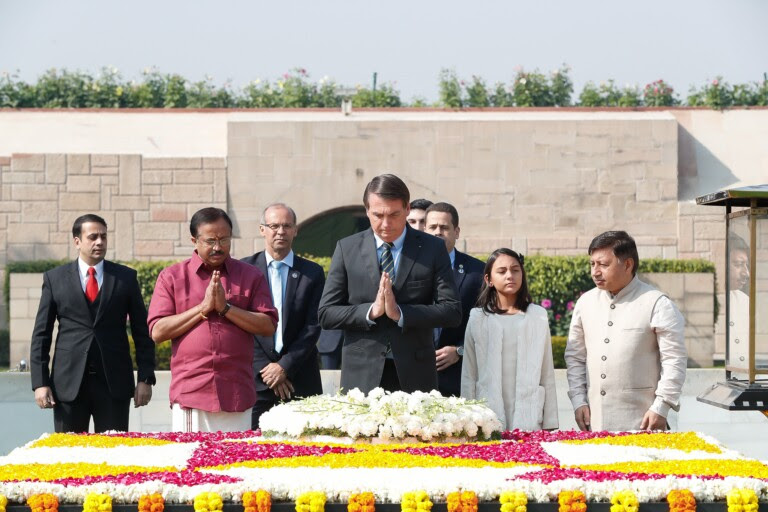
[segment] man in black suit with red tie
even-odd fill
[[[475,306],[483,280],[484,262],[457,250],[455,246],[460,233],[458,212],[453,205],[443,202],[437,202],[428,207],[426,211],[426,232],[444,240],[448,252],[462,307],[462,323],[456,327],[435,330],[434,337],[440,394],[458,396],[460,395],[462,365],[464,345],[464,336],[471,309]]]
[[[266,277],[269,284],[273,302],[279,313],[279,322],[274,336],[255,336],[254,357],[254,370],[257,394],[257,400],[252,410],[252,429],[258,429],[260,416],[282,400],[323,394],[316,344],[321,330],[318,321],[318,307],[325,280],[324,273],[320,265],[294,254],[292,250],[292,243],[298,232],[296,215],[293,209],[282,203],[275,203],[266,207],[262,215],[260,230],[265,239],[266,249],[242,260],[259,268]]]
[[[55,432],[87,432],[92,415],[96,433],[111,430],[128,431],[130,400],[134,399],[135,407],[146,405],[151,398],[151,387],[154,383],[155,347],[148,334],[146,309],[143,302],[135,270],[104,260],[107,249],[107,226],[104,218],[88,213],[75,220],[72,230],[75,245],[78,250],[78,259],[44,273],[41,298],[31,342],[30,367],[35,400],[40,408],[53,408]],[[133,366],[126,328],[126,317],[130,320],[138,368],[138,384],[134,384]],[[53,327],[56,320],[59,324],[52,366],[49,371]]]

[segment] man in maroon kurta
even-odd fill
[[[278,316],[272,304],[269,288],[263,274],[257,268],[230,257],[232,223],[225,211],[216,208],[203,208],[192,217],[190,228],[195,251],[191,258],[163,270],[158,277],[148,313],[148,323],[151,336],[157,344],[172,339],[170,400],[173,412],[173,431],[246,430],[250,428],[250,411],[256,400],[253,370],[253,335],[273,335]]]

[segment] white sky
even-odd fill
[[[0,0],[0,71],[18,73],[23,80],[33,81],[49,67],[96,72],[103,66],[116,66],[126,79],[139,79],[144,68],[155,65],[163,73],[178,73],[193,81],[211,75],[219,85],[229,79],[237,87],[257,78],[274,80],[293,67],[305,67],[316,80],[326,75],[344,85],[370,84],[372,73],[377,70],[380,82],[394,82],[405,102],[417,95],[433,102],[438,96],[438,75],[442,67],[454,68],[461,77],[482,76],[489,84],[498,81],[510,82],[517,66],[551,72],[565,62],[570,66],[576,96],[585,82],[615,79],[618,84],[644,84],[663,77],[684,99],[691,84],[698,87],[720,74],[731,83],[758,81],[768,69],[768,0],[536,0],[525,2],[510,0],[390,0],[375,2],[359,0],[280,0],[274,1],[132,0],[121,2],[73,0]]]

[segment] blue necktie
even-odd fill
[[[387,272],[389,275],[391,281],[394,282],[395,276],[394,260],[392,255],[391,250],[394,244],[386,242],[384,242],[380,265],[382,272]]]

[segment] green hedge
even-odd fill
[[[140,80],[126,80],[116,68],[104,68],[98,73],[50,69],[32,82],[23,81],[15,74],[0,75],[0,108],[334,108],[338,108],[346,96],[355,107],[428,107],[426,99],[416,97],[407,105],[394,84],[380,82],[369,88],[358,85],[354,87],[345,86],[326,77],[315,81],[304,68],[295,68],[275,80],[256,79],[241,87],[234,87],[228,83],[218,86],[211,78],[195,82],[178,74],[162,73],[156,69],[146,69]],[[738,106],[768,106],[768,81],[763,75],[753,82],[730,84],[720,76],[699,86],[691,86],[687,97],[681,99],[668,82],[657,80],[640,87],[636,84],[619,87],[610,79],[599,84],[587,82],[576,98],[569,67],[565,65],[549,73],[538,70],[518,69],[510,81],[489,83],[481,76],[461,77],[453,69],[441,69],[438,78],[439,99],[431,107],[456,108],[577,106],[588,107],[653,107],[687,105],[722,109]]]
[[[560,350],[556,341],[567,335],[573,304],[581,294],[595,286],[590,277],[588,256],[554,256],[532,255],[525,259],[525,263],[531,295],[535,303],[545,305],[549,313],[556,365],[561,364],[564,341]],[[681,260],[647,259],[640,262],[639,273],[715,273],[714,263],[703,260]],[[148,305],[153,291],[157,276],[162,269],[174,263],[173,261],[131,261],[122,263],[137,270],[138,279],[144,301]],[[12,262],[7,264],[3,291],[7,308],[9,307],[10,281],[10,273],[37,273],[49,270],[66,262],[59,260],[40,260],[24,262]],[[170,356],[170,343],[165,343],[157,346],[158,369],[168,369],[168,360]],[[320,264],[327,274],[330,265],[331,257],[304,256]],[[8,359],[8,346],[0,336],[0,367],[3,361]],[[488,255],[475,255],[484,262]],[[719,305],[715,304],[715,318]]]
[[[567,337],[565,336],[552,336],[551,340],[552,344],[554,367],[557,369],[565,369],[566,367],[564,357],[565,347],[566,349]]]

